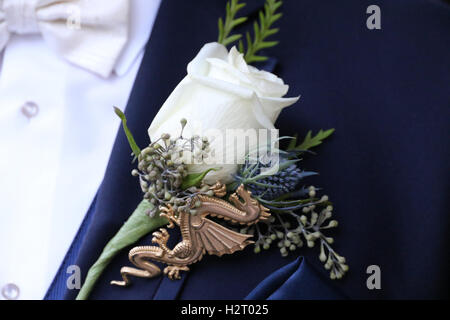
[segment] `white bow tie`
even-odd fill
[[[129,0],[0,0],[0,52],[4,49],[12,33],[19,34],[32,34],[41,33],[45,41],[55,50],[66,59],[72,63],[107,78],[111,73],[128,38],[129,6]],[[32,60],[32,51],[29,56]]]

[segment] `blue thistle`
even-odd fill
[[[239,182],[245,184],[252,194],[266,200],[273,200],[286,194],[297,190],[300,182],[304,177],[317,174],[313,172],[302,171],[297,165],[296,161],[281,159],[278,172],[272,175],[263,175],[261,169],[268,167],[260,163],[254,164],[245,163],[240,169],[236,177]]]

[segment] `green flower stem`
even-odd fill
[[[77,300],[87,300],[96,283],[100,276],[111,261],[122,249],[137,242],[138,240],[152,231],[168,223],[167,219],[155,215],[155,217],[151,218],[146,213],[154,207],[151,203],[144,199],[125,223],[116,234],[108,243],[101,254],[99,258],[89,270],[85,281],[76,299]]]

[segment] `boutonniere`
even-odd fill
[[[132,248],[129,253],[130,265],[120,268],[121,280],[110,281],[112,285],[127,286],[133,277],[151,278],[164,274],[174,280],[180,278],[180,273],[189,271],[191,265],[198,262],[207,254],[219,256],[236,252],[252,245],[255,254],[274,246],[278,247],[281,255],[285,256],[301,247],[320,247],[319,257],[333,280],[341,278],[348,269],[345,259],[332,249],[333,239],[325,234],[328,229],[336,227],[338,223],[332,219],[333,207],[327,195],[319,195],[320,188],[303,183],[306,178],[317,173],[301,170],[300,159],[333,133],[333,128],[313,135],[311,130],[300,143],[296,137],[279,137],[274,123],[283,109],[297,102],[298,98],[285,98],[288,88],[282,79],[271,73],[257,69],[249,64],[266,60],[260,50],[275,46],[277,42],[266,39],[279,31],[272,26],[281,16],[279,9],[282,1],[268,0],[254,25],[253,35],[247,32],[244,43],[242,35],[233,33],[233,29],[246,21],[247,17],[237,17],[237,13],[245,4],[235,0],[227,2],[225,19],[219,19],[219,42],[206,44],[187,68],[187,75],[174,90],[153,120],[148,130],[150,141],[148,146],[141,150],[137,145],[127,125],[125,115],[116,108],[133,153],[136,167],[131,173],[141,186],[143,199],[122,227],[106,246],[97,261],[90,269],[77,299],[86,299],[102,272],[117,253],[153,231],[152,245]],[[180,228],[181,240],[172,249],[166,245],[170,236],[166,228]],[[162,270],[155,263],[161,263],[166,266]],[[230,46],[237,41],[238,47]],[[280,147],[286,141],[287,147]]]

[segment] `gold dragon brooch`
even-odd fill
[[[189,266],[201,260],[205,253],[220,256],[242,250],[248,245],[254,242],[249,239],[253,236],[234,231],[208,218],[211,217],[223,219],[231,223],[249,226],[270,217],[269,210],[263,206],[251,196],[251,192],[245,189],[243,185],[239,186],[235,192],[229,196],[228,201],[224,200],[226,193],[226,187],[219,182],[210,188],[214,193],[214,197],[201,194],[196,195],[191,203],[197,203],[195,216],[187,210],[175,213],[171,205],[160,208],[160,216],[164,217],[169,221],[168,228],[179,227],[181,234],[181,241],[172,249],[168,248],[167,243],[170,237],[167,229],[163,228],[153,233],[152,242],[158,246],[141,246],[132,248],[129,253],[129,259],[137,268],[125,266],[121,268],[122,281],[112,281],[111,285],[126,286],[130,284],[129,276],[148,278],[156,277],[161,274],[161,270],[154,262],[166,264],[163,272],[171,279],[180,279],[180,271],[189,271]]]

